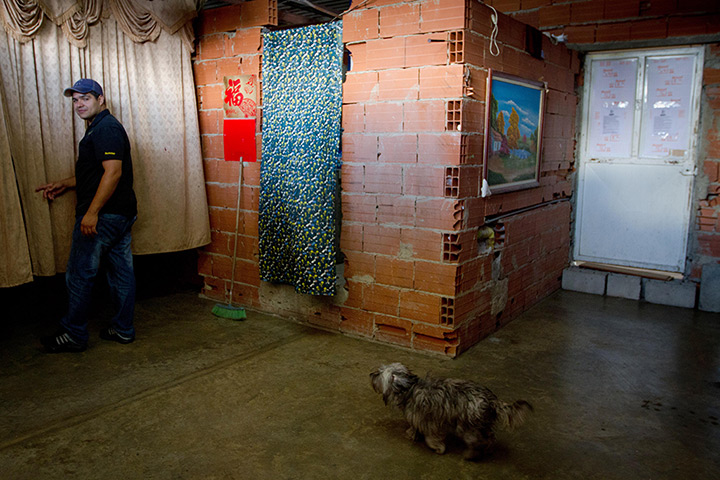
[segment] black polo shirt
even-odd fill
[[[87,212],[98,189],[104,170],[102,163],[106,160],[122,160],[122,174],[118,184],[113,194],[102,208],[100,213],[120,214],[131,218],[137,214],[137,207],[135,194],[133,188],[133,174],[129,140],[124,128],[120,122],[106,109],[96,115],[79,144],[78,158],[75,168],[77,201],[76,216],[83,216]]]

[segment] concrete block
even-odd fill
[[[634,300],[639,300],[641,293],[641,278],[636,276],[610,273],[607,278],[607,291],[606,293],[608,296],[624,298]]]
[[[698,308],[703,311],[712,312],[720,312],[720,264],[708,264],[703,266],[700,288]]]
[[[587,269],[577,268],[568,268],[563,271],[562,282],[562,289],[600,295],[605,295],[607,273]]]
[[[644,291],[644,299],[651,303],[688,308],[694,308],[696,297],[696,286],[693,282],[670,281],[643,279]]]

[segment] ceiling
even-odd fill
[[[336,16],[350,8],[351,0],[277,0],[278,6],[278,27],[288,27],[322,23],[333,20]],[[243,3],[243,0],[207,0],[202,8],[207,9],[216,8],[233,4]]]

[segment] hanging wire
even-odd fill
[[[500,52],[496,39],[498,34],[498,14],[495,8],[490,5],[486,5],[492,9],[493,13],[491,16],[493,27],[490,37],[490,45],[489,50],[492,56],[499,56]]]

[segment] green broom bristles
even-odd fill
[[[216,304],[212,310],[212,314],[213,314],[219,317],[236,320],[241,320],[247,318],[246,313],[244,308],[240,307],[234,307],[231,305],[220,304]]]

